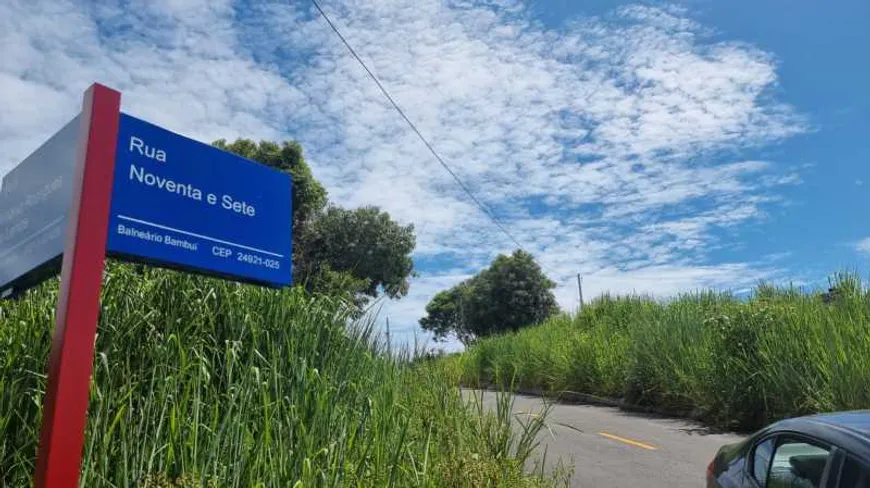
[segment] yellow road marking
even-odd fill
[[[637,441],[635,441],[604,432],[599,432],[599,435],[603,436],[610,439],[630,445],[638,447],[649,450],[657,450],[658,448],[654,446]]]

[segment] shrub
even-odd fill
[[[529,453],[518,448],[529,436],[513,435],[510,418],[474,410],[444,376],[380,354],[369,326],[348,320],[348,306],[327,297],[312,298],[299,289],[276,291],[159,270],[112,264],[107,275],[102,301],[80,486],[217,487],[282,486],[471,486],[483,475],[482,486],[541,486],[544,478],[528,476],[521,468]],[[16,302],[4,302],[0,311],[0,486],[27,486],[33,473],[57,281],[36,288]],[[486,470],[481,474],[470,460],[474,455]]]
[[[473,378],[506,386],[513,384],[556,391],[571,390],[622,398],[633,403],[667,408],[698,415],[715,426],[751,430],[777,419],[810,413],[870,407],[870,391],[863,386],[870,383],[870,293],[853,274],[838,274],[832,280],[833,298],[823,299],[819,294],[807,293],[793,287],[776,287],[763,283],[747,299],[740,300],[731,295],[709,292],[684,295],[668,301],[657,301],[647,297],[599,297],[572,318],[564,315],[529,329],[480,341],[466,352],[464,359],[456,359],[464,382]]]

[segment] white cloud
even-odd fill
[[[860,253],[870,255],[870,237],[858,241],[855,245],[855,249]]]
[[[626,271],[611,267],[600,270],[584,278],[584,297],[592,297],[607,293],[632,293],[662,298],[675,296],[680,293],[712,289],[734,289],[752,286],[763,280],[775,278],[775,272],[768,269],[754,267],[748,264],[741,263],[737,264],[723,264],[712,266],[696,266],[662,265],[645,267],[637,270]]]
[[[412,346],[416,344],[426,345],[430,349],[435,346],[433,335],[422,330],[417,326],[417,322],[430,299],[438,292],[451,287],[470,277],[472,275],[454,270],[441,274],[431,275],[413,279],[409,295],[397,301],[382,300],[372,305],[372,312],[383,325],[388,318],[391,322],[391,328],[392,342],[398,346]],[[436,346],[449,350],[456,350],[461,347],[457,340],[448,340]]]
[[[444,158],[560,283],[560,303],[571,307],[572,276],[579,270],[604,291],[656,290],[665,295],[701,286],[742,286],[747,278],[771,273],[751,263],[712,263],[707,251],[721,244],[715,231],[757,221],[774,199],[777,186],[800,183],[800,175],[776,162],[742,159],[741,150],[776,142],[806,129],[801,116],[773,96],[777,81],[775,57],[748,44],[717,41],[682,8],[625,7],[605,16],[576,19],[558,30],[547,29],[528,17],[523,1],[482,2],[437,0],[331,0],[324,5],[338,26]],[[418,235],[417,258],[449,262],[450,274],[440,266],[423,269],[408,298],[388,305],[397,329],[412,327],[432,293],[485,265],[496,253],[511,251],[512,245],[472,204],[388,104],[322,20],[307,6],[178,0],[83,3],[61,0],[48,3],[14,0],[0,5],[0,105],[5,109],[0,121],[0,167],[7,169],[31,151],[75,112],[82,89],[96,79],[124,91],[124,110],[199,139],[247,137],[258,139],[297,138],[303,145],[317,177],[325,183],[333,199],[344,205],[379,204],[402,222],[414,222]]]

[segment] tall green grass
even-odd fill
[[[816,412],[870,408],[870,293],[864,291],[860,279],[851,275],[838,275],[832,282],[841,293],[827,304],[819,293],[806,293],[794,288],[757,287],[747,300],[712,292],[687,295],[663,302],[644,297],[599,297],[574,317],[558,316],[543,324],[512,334],[482,340],[462,355],[449,358],[444,367],[453,368],[466,385],[515,383],[521,387],[543,389],[553,392],[574,391],[621,398],[631,403],[675,409],[701,418],[712,424],[735,429],[753,429],[777,419]]]
[[[199,486],[236,487],[383,486],[542,486],[550,483],[541,476],[533,477],[523,471],[534,447],[537,424],[524,433],[512,429],[509,412],[496,415],[468,403],[437,367],[415,368],[406,361],[386,357],[369,327],[351,322],[341,303],[325,298],[312,298],[298,290],[274,291],[135,266],[112,265],[105,281],[80,486],[142,487]],[[0,305],[0,487],[27,487],[33,474],[57,286],[46,284],[17,301]]]

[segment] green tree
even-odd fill
[[[321,215],[310,223],[299,237],[303,251],[299,273],[301,279],[315,279],[326,269],[346,273],[359,280],[367,280],[359,292],[370,297],[377,297],[380,291],[392,298],[399,298],[407,294],[409,287],[408,279],[413,273],[413,262],[410,255],[416,243],[413,225],[402,226],[391,219],[390,215],[376,207],[365,207],[352,210],[331,206]]]
[[[473,342],[476,338],[511,331],[539,323],[557,312],[558,308],[552,291],[556,284],[548,279],[530,254],[518,249],[511,256],[499,255],[490,266],[471,279],[436,295],[426,308],[427,315],[420,320],[421,327],[434,333],[437,339],[442,339],[451,333],[456,335],[465,344]]]
[[[262,141],[258,143],[245,139],[239,139],[231,143],[221,140],[212,143],[217,147],[291,174],[293,181],[293,211],[294,245],[293,254],[294,282],[312,292],[341,297],[361,311],[371,297],[376,297],[382,292],[391,298],[399,298],[407,294],[409,286],[408,279],[413,273],[413,262],[410,255],[416,244],[413,226],[402,226],[391,219],[389,214],[373,206],[350,210],[328,205],[327,192],[314,176],[304,157],[301,146],[296,141],[274,142]]]
[[[443,339],[453,334],[465,345],[472,343],[475,337],[464,320],[464,304],[468,302],[468,297],[471,286],[470,280],[449,289],[436,294],[426,307],[426,316],[420,319],[420,324],[423,329],[434,333],[436,339]]]
[[[355,277],[348,272],[336,271],[330,268],[328,264],[322,264],[317,272],[306,276],[303,285],[310,292],[341,299],[350,307],[349,311],[354,318],[360,318],[363,314],[370,297],[364,293],[369,284],[369,279]],[[293,273],[297,276],[301,274],[297,271]]]

